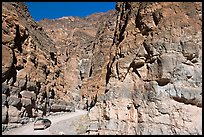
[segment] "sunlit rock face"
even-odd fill
[[[98,30],[104,29],[99,27],[111,18],[116,16],[115,10],[112,10],[105,13],[96,13],[89,16],[83,18],[75,17],[69,16],[71,17],[64,17],[52,20],[48,19],[44,19],[38,22],[47,33],[50,38],[53,39],[57,49],[57,54],[58,58],[57,58],[60,64],[60,69],[63,75],[64,81],[63,87],[62,91],[66,94],[70,94],[73,98],[76,107],[82,109],[87,109],[86,102],[87,97],[84,96],[85,92],[83,92],[86,87],[89,79],[92,77],[92,68],[94,67],[92,64],[93,53],[93,49],[95,49],[95,39],[101,36],[101,31],[99,34]],[[103,59],[98,56],[99,62]],[[108,46],[112,45],[110,42]],[[105,54],[110,52],[108,51],[105,53]],[[102,40],[104,38],[99,38]],[[93,93],[88,93],[91,95]],[[63,97],[63,95],[60,96]]]
[[[96,38],[95,47],[93,51],[92,66],[92,74],[84,88],[83,93],[92,99],[90,105],[94,104],[90,110],[89,115],[92,121],[87,134],[135,134],[139,135],[160,134],[202,134],[202,48],[201,34],[202,24],[201,26],[202,18],[201,3],[188,3],[184,2],[180,3],[163,2],[159,3],[155,2],[151,3],[147,2],[118,2],[116,6],[117,13],[117,17],[111,19],[105,23],[103,29],[99,29],[100,36]],[[113,38],[112,40],[106,37]]]
[[[91,122],[86,134],[115,135],[124,135],[128,134],[139,135],[152,135],[202,134],[202,42],[201,38],[202,30],[202,3],[194,2],[117,2],[114,10],[104,13],[93,14],[84,18],[74,17],[64,17],[52,20],[46,19],[36,22],[31,17],[24,3],[9,3],[3,2],[2,7],[2,123],[23,123],[29,118],[48,114],[48,112],[69,111],[75,111],[75,108],[88,110]]]
[[[100,22],[108,19],[107,16],[114,14],[114,10],[106,13],[97,13],[84,18],[72,17],[64,17],[54,20],[45,19],[39,22],[35,22],[30,15],[27,6],[21,2],[3,2],[2,5],[2,111],[2,124],[9,124],[13,123],[15,127],[16,125],[26,123],[36,117],[50,114],[55,112],[68,111],[68,112],[75,111],[75,108],[82,108],[84,107],[79,105],[81,98],[80,90],[84,79],[89,78],[89,71],[91,67],[91,63],[93,44]]]
[[[59,67],[59,63],[57,60],[57,50],[54,43],[52,39],[50,39],[44,30],[32,19],[30,15],[27,7],[24,3],[18,2],[3,2],[2,5],[2,111],[2,124],[12,123],[15,124],[21,124],[29,122],[29,119],[48,114],[47,111],[52,111],[53,106],[59,105],[63,106],[57,110],[60,111],[73,111],[74,107],[71,98],[68,94],[63,96],[66,100],[59,96],[57,89],[64,86],[57,83],[64,84],[59,81],[64,81],[60,72]],[[64,106],[71,108],[69,109],[65,108]],[[72,105],[72,108],[68,107]]]

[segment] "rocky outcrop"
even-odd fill
[[[55,44],[48,36],[44,30],[32,19],[25,4],[20,2],[3,2],[2,5],[2,111],[2,124],[15,123],[26,123],[25,119],[27,118],[27,123],[29,120],[29,118],[33,118],[37,116],[46,115],[47,108],[52,106],[50,102],[57,105],[62,105],[60,100],[64,100],[58,96],[57,90],[52,87],[61,80],[60,76],[59,65],[57,60]],[[74,108],[71,109],[67,108],[62,108],[58,111],[74,111]],[[71,103],[71,99],[67,99],[65,103]]]
[[[117,14],[117,18],[110,20],[104,25],[105,31],[98,29],[104,32],[98,37],[96,37],[96,41],[103,41],[94,45],[92,64],[92,75],[83,93],[92,99],[90,105],[93,105],[90,111],[89,116],[92,121],[87,134],[135,134],[139,135],[158,134],[202,134],[202,125],[201,121],[202,117],[202,68],[201,31],[202,27],[201,23],[202,19],[201,3],[187,3],[183,2],[179,3],[163,2],[159,3],[155,2],[143,2],[139,3],[135,2],[118,2],[116,6]],[[109,43],[105,40],[99,38],[104,36],[113,38]],[[112,32],[110,28],[113,28]]]

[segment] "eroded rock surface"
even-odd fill
[[[2,8],[2,124],[11,123],[20,123],[24,122],[26,117],[35,117],[40,115],[44,115],[49,111],[53,112],[62,111],[74,111],[76,108],[89,110],[89,118],[91,122],[86,133],[91,135],[96,134],[104,135],[115,134],[123,135],[130,134],[139,135],[162,134],[174,135],[179,134],[202,134],[202,41],[201,37],[202,33],[202,3],[196,2],[117,2],[115,10],[104,13],[94,14],[84,18],[74,17],[63,17],[58,19],[52,20],[45,19],[36,23],[30,16],[27,7],[22,3],[8,3],[4,2]]]
[[[101,37],[99,41],[104,41],[104,36],[99,33],[104,33],[97,30],[107,31],[100,27],[104,23],[111,18],[116,15],[114,10],[103,13],[97,13],[83,18],[75,17],[69,16],[71,17],[64,17],[52,20],[44,19],[38,22],[47,33],[49,36],[55,43],[57,50],[57,54],[60,67],[58,68],[63,75],[63,81],[57,83],[63,85],[63,89],[56,89],[59,91],[61,90],[61,98],[65,94],[69,94],[72,96],[76,106],[82,109],[87,108],[86,102],[87,103],[86,99],[82,93],[88,84],[89,79],[92,75],[92,68],[96,66],[92,65],[93,50],[96,46],[95,41],[96,38]],[[97,55],[98,63],[102,62],[103,57]],[[113,39],[113,37],[107,38],[111,40]],[[104,51],[104,55],[109,52]],[[79,102],[84,102],[80,106]],[[94,85],[98,81],[95,81]],[[108,46],[111,44],[110,42]],[[90,98],[89,101],[90,103]]]
[[[46,115],[49,110],[48,108],[52,107],[53,104],[58,105],[67,105],[59,109],[59,111],[74,111],[74,106],[71,99],[63,100],[63,98],[58,95],[58,91],[54,87],[58,87],[61,85],[55,86],[61,79],[59,69],[59,64],[57,61],[56,49],[53,40],[49,38],[45,31],[32,19],[30,15],[27,7],[24,3],[18,2],[3,2],[2,5],[2,111],[2,124],[15,123],[24,123],[29,122],[29,118],[34,118],[38,116]],[[63,96],[68,98],[70,96],[66,95]],[[65,107],[73,107],[69,109]],[[64,104],[61,102],[65,102]]]
[[[105,31],[101,35],[112,36],[115,38],[107,47],[105,39],[100,45],[102,46],[97,45],[93,52],[92,66],[92,78],[87,87],[94,87],[84,91],[89,96],[91,91],[96,93],[92,100],[95,105],[90,110],[89,115],[92,121],[88,134],[135,134],[139,135],[156,134],[202,134],[202,67],[202,49],[201,34],[202,32],[201,3],[177,3],[166,2],[162,3],[152,2],[154,3],[144,2],[139,3],[123,2],[118,2],[116,6],[117,12],[117,18],[113,20],[111,24],[116,27],[113,32]],[[106,29],[111,28],[110,23]],[[100,56],[100,62],[96,59]],[[102,54],[105,49],[107,53]]]

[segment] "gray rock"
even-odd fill
[[[6,94],[2,94],[2,105],[8,106],[6,105],[8,105],[7,98]]]
[[[90,125],[87,130],[90,131],[97,131],[99,127],[98,121],[92,121],[90,124]]]
[[[73,106],[61,105],[57,104],[53,104],[51,107],[51,110],[49,111],[56,112],[64,111],[67,112],[67,111],[70,112],[75,111],[74,107]]]
[[[21,91],[20,93],[23,98],[28,98],[29,99],[36,100],[36,95],[33,91],[29,91],[23,90],[25,91]]]
[[[10,94],[13,95],[18,96],[21,91],[21,88],[12,86],[10,86]]]
[[[31,99],[27,98],[21,98],[21,102],[23,107],[27,107],[32,105]]]
[[[11,105],[15,107],[19,107],[21,104],[21,99],[14,95],[10,95],[12,96],[8,97],[8,105]]]
[[[4,83],[2,83],[2,93],[8,95],[9,95],[10,90],[8,85],[7,85]]]

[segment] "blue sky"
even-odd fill
[[[115,9],[115,6],[116,2],[26,2],[26,4],[28,7],[30,13],[34,20],[38,21],[44,19],[44,18],[53,19],[59,18],[65,16],[75,16],[84,17],[92,14],[98,12],[105,12],[109,10]]]

